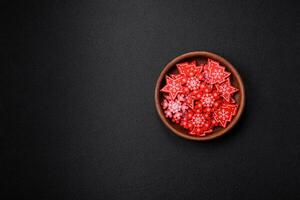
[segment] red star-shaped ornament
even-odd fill
[[[175,99],[178,93],[182,93],[183,91],[181,83],[181,78],[173,79],[168,76],[166,76],[166,84],[160,91],[164,92],[169,93],[170,97],[173,99]]]
[[[219,65],[219,63],[213,60],[209,59],[208,60],[207,68],[208,72],[207,77],[208,78],[208,82],[211,84],[221,83],[225,81],[226,78],[230,76],[230,73],[225,71],[225,67]]]
[[[228,102],[232,102],[231,95],[237,91],[238,91],[238,89],[232,86],[230,82],[229,78],[227,78],[226,81],[220,84],[216,84],[217,91],[219,92],[224,99]]]

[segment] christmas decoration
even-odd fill
[[[207,72],[208,70],[206,77],[207,75],[207,82],[211,84],[220,83],[224,82],[226,78],[230,76],[230,73],[225,71],[225,67],[219,65],[219,63],[210,59],[208,59],[207,68]]]
[[[238,106],[234,99],[234,94],[239,90],[231,85],[230,77],[230,73],[225,70],[225,67],[221,66],[218,62],[211,59],[208,59],[206,64],[197,65],[197,61],[178,63],[176,66],[179,73],[173,73],[166,76],[166,85],[159,91],[166,93],[161,103],[165,116],[177,124],[188,130],[188,134],[198,137],[202,137],[213,133],[214,130],[219,127],[224,128],[232,121],[233,117],[237,114]]]
[[[179,77],[174,79],[170,77],[166,76],[166,81],[167,85],[165,87],[160,90],[163,92],[168,92],[172,99],[175,99],[178,93],[183,92],[182,87],[181,78]]]
[[[221,93],[221,95],[226,101],[230,102],[232,101],[231,98],[232,94],[236,92],[237,90],[238,92],[238,89],[233,87],[230,82],[229,78],[227,78],[224,82],[220,84],[216,84],[217,91]]]

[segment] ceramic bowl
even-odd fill
[[[200,141],[204,141],[213,139],[221,136],[228,132],[236,125],[239,120],[244,109],[245,103],[245,92],[244,85],[242,79],[237,71],[233,65],[228,61],[224,58],[216,54],[210,52],[202,51],[198,51],[194,52],[190,52],[179,56],[174,59],[167,64],[164,68],[160,74],[156,83],[155,92],[155,101],[156,109],[160,118],[166,127],[170,129],[174,133],[179,136],[186,139]],[[212,133],[206,136],[201,137],[193,136],[188,134],[188,130],[175,123],[171,121],[171,119],[165,117],[161,104],[164,94],[159,90],[166,84],[165,79],[165,75],[172,73],[177,72],[176,64],[188,61],[196,60],[198,64],[206,63],[208,57],[218,62],[225,67],[227,71],[231,73],[230,79],[233,86],[239,89],[239,91],[235,93],[233,97],[239,105],[238,111],[236,115],[226,128],[220,127],[214,129]]]

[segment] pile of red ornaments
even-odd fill
[[[239,90],[231,85],[230,76],[229,72],[225,71],[225,67],[222,66],[217,62],[211,59],[208,59],[206,64],[200,64],[198,67],[196,61],[180,63],[176,65],[179,73],[170,74],[166,76],[166,84],[160,91],[167,94],[164,97],[161,104],[166,117],[172,119],[173,122],[178,124],[184,128],[189,130],[188,132],[190,135],[202,137],[212,133],[215,128],[220,127],[226,127],[237,113],[238,105],[233,98],[233,94]]]

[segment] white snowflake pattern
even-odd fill
[[[171,111],[167,110],[165,112],[166,117],[171,118],[172,118],[173,115],[172,115]]]
[[[179,94],[177,97],[177,98],[180,102],[184,102],[186,99],[184,95],[183,94]]]
[[[205,72],[204,70],[202,74],[204,78],[205,79],[209,79],[209,73],[206,69]]]
[[[169,109],[172,113],[176,113],[180,111],[181,109],[181,103],[177,100],[173,101],[170,101],[168,107],[168,111]]]
[[[230,118],[229,112],[223,109],[219,112],[220,119],[221,117],[223,121],[224,119],[224,121]]]
[[[194,77],[190,77],[190,79],[189,77],[186,84],[187,86],[190,90],[197,90],[200,86],[200,82],[198,78]]]
[[[214,69],[216,70],[212,72],[212,76],[216,78],[217,79],[221,78],[223,73],[222,74],[222,70],[220,69]]]
[[[205,121],[205,119],[203,115],[201,114],[195,114],[192,118],[192,124],[196,127],[202,127],[204,125]]]
[[[181,85],[179,83],[174,82],[170,83],[169,87],[170,85],[170,90],[171,92],[175,92],[179,90]]]
[[[224,93],[227,91],[228,87],[227,85],[223,84],[224,85],[220,85],[219,88],[219,92]]]
[[[180,120],[181,116],[182,118],[182,113],[178,112],[179,113],[175,113],[173,117],[174,119],[179,120]]]
[[[169,118],[174,118],[172,119],[178,120],[182,117],[183,113],[185,113],[188,108],[188,107],[185,102],[186,99],[184,95],[183,94],[179,94],[175,100],[172,100],[171,97],[167,96],[165,96],[165,98],[162,103],[162,107],[165,111],[165,116]]]
[[[212,107],[214,103],[215,100],[214,99],[213,95],[209,93],[208,94],[204,94],[201,98],[202,102],[202,105],[206,107]]]

